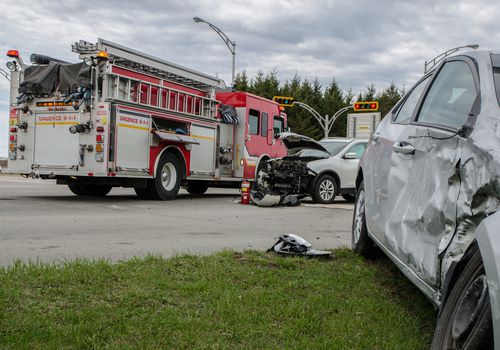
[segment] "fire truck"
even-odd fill
[[[287,127],[286,115],[275,102],[244,92],[227,91],[222,80],[99,38],[97,44],[81,40],[72,45],[72,51],[79,55],[79,63],[70,63],[42,55],[33,54],[30,58],[31,64],[24,63],[17,50],[8,50],[10,60],[7,65],[11,72],[8,167],[3,172],[45,179],[55,179],[58,184],[67,185],[74,194],[88,196],[104,196],[114,187],[132,187],[140,198],[167,200],[174,199],[182,185],[192,194],[202,194],[210,187],[238,188],[242,179],[254,181],[259,165],[265,160],[286,155],[286,147],[275,136]]]

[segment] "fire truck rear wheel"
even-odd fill
[[[177,196],[181,183],[181,168],[179,159],[173,153],[166,153],[161,158],[158,165],[155,178],[148,181],[147,190],[152,199],[161,200],[172,200]]]
[[[82,190],[79,185],[80,184],[74,183],[70,183],[69,182],[68,187],[72,193],[78,196],[83,196],[84,194]]]
[[[186,188],[187,192],[193,195],[201,195],[205,193],[206,192],[208,188],[208,184],[204,182],[196,181],[192,181],[188,183]]]
[[[79,184],[79,186],[84,195],[88,196],[92,196],[101,197],[105,196],[111,191],[112,187],[112,186],[103,185],[85,184]]]

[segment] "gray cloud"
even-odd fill
[[[76,61],[76,56],[70,52],[70,43],[80,39],[92,41],[102,37],[210,74],[217,75],[230,83],[231,55],[220,38],[206,25],[193,23],[192,16],[199,16],[217,25],[237,44],[237,71],[246,70],[252,77],[258,70],[269,71],[277,68],[281,80],[290,79],[296,73],[307,79],[318,78],[325,86],[334,77],[343,89],[351,88],[357,92],[373,82],[378,90],[385,88],[393,81],[399,86],[409,87],[421,76],[424,61],[451,47],[471,43],[478,43],[484,48],[495,48],[500,39],[497,23],[500,13],[497,1],[487,0],[467,1],[437,0],[407,1],[403,0],[305,1],[292,0],[216,1],[187,0],[182,2],[170,0],[122,1],[75,0],[57,1],[53,0],[25,1],[3,0],[0,6],[0,51],[18,47],[26,61],[33,52],[47,54],[71,61]],[[0,157],[7,154],[8,84],[0,76]],[[0,56],[0,64],[5,68],[6,56]]]

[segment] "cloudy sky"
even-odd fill
[[[25,61],[29,61],[30,53],[40,53],[74,62],[78,61],[76,55],[71,53],[70,44],[80,39],[94,42],[101,37],[203,72],[221,77],[230,85],[231,75],[231,55],[221,39],[205,24],[195,24],[191,18],[198,16],[218,26],[237,44],[236,71],[246,70],[251,77],[259,70],[266,72],[276,69],[281,80],[290,79],[296,73],[305,78],[312,79],[316,77],[325,85],[334,77],[343,89],[351,88],[356,92],[373,83],[377,89],[383,89],[393,82],[400,87],[409,88],[422,73],[424,60],[430,59],[446,49],[461,45],[475,43],[486,49],[500,48],[500,7],[497,0],[460,1],[456,0],[379,0],[375,1],[361,0],[340,1],[330,0],[243,0],[176,0],[112,0],[55,0],[2,0],[0,4],[0,67],[5,69],[6,51],[13,48],[19,49]],[[7,156],[8,82],[0,76],[0,157]]]

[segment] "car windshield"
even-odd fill
[[[348,143],[347,141],[323,141],[319,143],[328,150],[331,155],[335,155],[339,153]]]
[[[496,92],[497,99],[500,106],[500,54],[494,54],[496,55],[491,55],[492,59],[493,68],[494,80]]]
[[[327,158],[331,156],[331,154],[325,152],[320,150],[308,149],[303,149],[299,151],[295,153],[294,152],[294,156],[305,157],[318,157]]]

